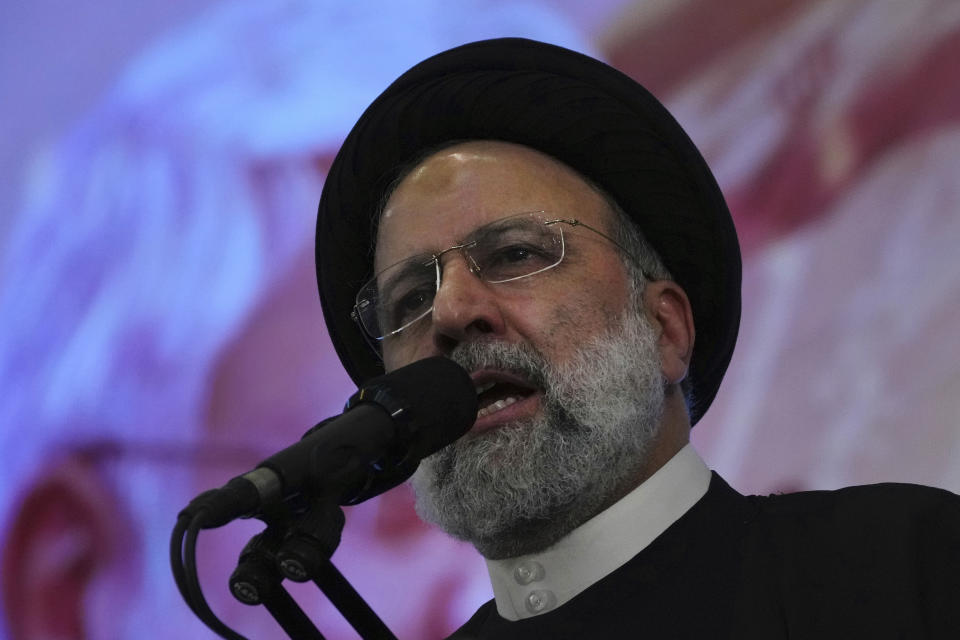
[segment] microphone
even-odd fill
[[[240,517],[251,517],[274,505],[304,493],[332,496],[341,504],[356,504],[396,486],[410,477],[422,459],[456,440],[470,429],[476,418],[478,403],[474,385],[466,370],[444,356],[421,360],[369,381],[349,399],[342,414],[325,420],[308,431],[300,441],[261,462],[251,471],[235,478],[222,487],[200,494],[181,514],[193,517],[203,512],[202,528],[216,528]]]

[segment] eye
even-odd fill
[[[387,306],[392,323],[395,327],[399,327],[415,319],[427,311],[432,304],[435,293],[435,283],[425,283],[417,287],[396,294]]]
[[[484,279],[496,281],[515,278],[533,273],[556,263],[559,257],[535,244],[515,242],[511,244],[502,245],[484,255],[482,261],[477,261]]]
[[[503,247],[497,252],[490,256],[492,262],[504,264],[512,264],[531,260],[537,258],[537,253],[532,247],[518,244]]]

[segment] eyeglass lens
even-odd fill
[[[472,271],[481,279],[490,283],[500,283],[523,278],[556,266],[563,259],[564,247],[562,233],[558,225],[548,224],[538,214],[523,214],[499,220],[475,230],[460,248]],[[401,261],[383,270],[362,289],[357,297],[357,311],[364,328],[376,339],[395,333],[429,313],[440,284],[440,267],[435,257],[421,255]]]

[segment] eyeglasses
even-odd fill
[[[496,284],[514,281],[544,272],[560,264],[565,256],[565,242],[562,225],[583,227],[603,237],[629,255],[616,241],[598,230],[576,219],[549,218],[547,212],[539,211],[512,215],[477,228],[461,243],[434,254],[422,254],[405,259],[383,269],[359,290],[351,316],[373,340],[379,341],[398,334],[432,312],[436,294],[440,288],[442,273],[441,257],[452,251],[460,251],[472,273],[486,283]]]

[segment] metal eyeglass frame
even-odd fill
[[[501,280],[487,280],[482,277],[478,266],[468,250],[477,244],[478,240],[457,244],[430,255],[424,262],[424,266],[433,263],[436,272],[435,293],[439,292],[442,279],[442,270],[440,259],[446,254],[452,251],[460,251],[468,265],[469,270],[482,281],[491,284],[497,284],[519,280],[547,271],[559,265],[565,257],[565,239],[561,226],[559,230],[561,249],[560,257],[552,264],[529,273]],[[372,336],[362,321],[358,310],[362,302],[368,302],[357,299],[350,314],[351,319],[357,323],[371,347],[379,354],[378,344],[387,338],[397,335],[429,314],[433,311],[433,304],[421,314],[398,328],[380,337]],[[615,246],[639,266],[639,260],[614,239],[590,225],[576,218],[555,218],[538,221],[547,227],[560,223],[566,224],[572,227],[584,227],[605,239]],[[512,214],[482,225],[473,231],[470,235],[490,225],[497,224],[509,219],[523,216],[546,215],[546,211],[541,210]],[[409,257],[391,265],[382,270],[361,287],[361,291],[386,270],[409,259]],[[641,266],[641,274],[648,280],[653,280]]]

